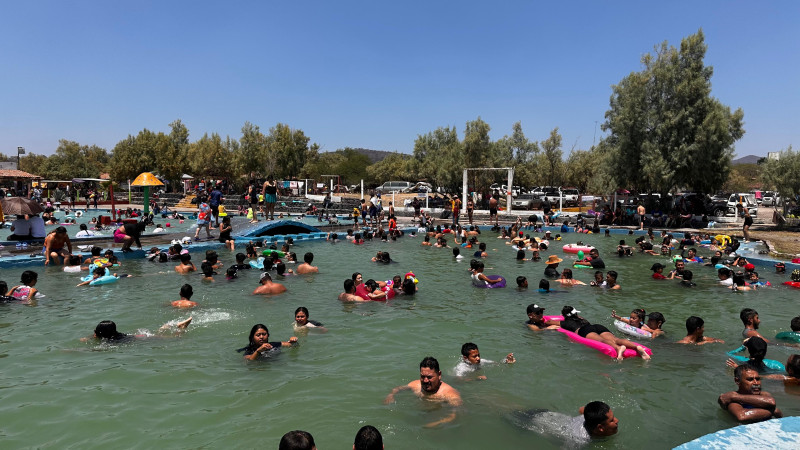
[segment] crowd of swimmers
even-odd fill
[[[612,254],[620,258],[659,256],[670,256],[675,267],[667,274],[662,263],[652,265],[653,281],[674,280],[687,287],[695,286],[693,275],[686,267],[691,263],[700,270],[716,270],[720,285],[736,290],[746,291],[769,285],[760,280],[753,264],[740,257],[728,256],[736,245],[735,240],[720,242],[708,236],[686,236],[680,241],[664,231],[658,239],[650,229],[646,235],[637,239],[634,247],[621,240]],[[800,355],[790,355],[785,366],[785,373],[770,373],[764,362],[769,341],[758,333],[760,319],[756,311],[747,307],[739,314],[744,326],[742,337],[750,358],[741,364],[731,359],[726,363],[733,368],[737,390],[719,395],[719,405],[744,424],[783,415],[771,395],[761,389],[762,376],[791,385],[800,385]],[[594,400],[579,409],[580,415],[573,417],[558,412],[535,410],[514,412],[520,426],[579,444],[617,433],[619,422],[608,405]],[[254,258],[260,263],[259,285],[252,294],[278,295],[287,291],[286,286],[274,280],[297,274],[318,273],[313,253],[306,252],[300,264],[288,241],[280,250],[273,244],[262,258],[258,258],[259,247],[253,242],[246,245],[245,253],[235,253],[236,263],[223,270],[227,281],[237,280],[239,271],[252,269]],[[544,307],[532,303],[527,308],[527,328],[536,331],[562,328],[583,338],[607,344],[621,361],[627,348],[633,350],[644,360],[652,358],[642,345],[617,335],[601,324],[588,322],[574,306],[564,305],[559,319],[545,318]],[[486,260],[490,257],[478,227],[456,225],[452,228],[433,225],[416,230],[422,237],[421,246],[452,248],[453,259],[463,258],[461,251],[471,253],[469,274],[475,283],[495,284],[500,280],[484,273]],[[616,270],[605,270],[607,263],[596,248],[576,258],[573,265],[596,269],[588,282],[576,280],[572,268],[558,269],[563,260],[553,253],[544,260],[543,276],[538,285],[540,293],[556,293],[550,282],[566,287],[583,285],[613,290],[620,289]],[[400,392],[409,390],[418,397],[446,404],[453,408],[448,415],[427,425],[436,426],[453,421],[462,402],[459,391],[443,381],[438,361],[433,357],[427,357],[419,363],[419,378],[394,388],[384,400],[390,404]],[[344,302],[385,301],[399,295],[416,295],[418,281],[412,271],[386,280],[365,279],[359,271],[343,282],[344,291],[337,297]],[[46,262],[63,259],[66,271],[91,270],[94,278],[105,276],[119,262],[112,252],[101,255],[99,247],[84,261],[72,254],[71,243],[60,226],[45,243]],[[151,261],[165,263],[176,261],[175,271],[181,274],[202,273],[201,281],[212,282],[224,266],[215,250],[207,250],[198,272],[187,249],[176,241],[168,249],[152,248],[147,255]],[[541,236],[526,235],[519,220],[509,229],[499,229],[499,236],[515,249],[517,261],[543,261],[542,255],[560,236],[547,231]],[[283,348],[296,346],[298,337],[272,341],[267,325],[260,323],[251,328],[246,346],[238,350],[246,360],[270,359]],[[660,312],[646,313],[645,308],[637,308],[624,317],[611,310],[611,318],[651,334],[652,339],[663,338],[666,319]],[[486,379],[482,369],[496,363],[482,358],[476,343],[465,343],[461,349],[461,359],[453,371],[454,377]],[[38,273],[29,270],[23,272],[19,284],[10,288],[0,280],[4,301],[30,301],[37,296]],[[405,235],[395,223],[387,229],[347,230],[341,241],[359,245],[374,239],[394,240]],[[700,345],[724,342],[705,335],[704,320],[691,315],[685,322],[686,334],[678,343]],[[121,342],[149,336],[120,333],[113,321],[102,321],[96,326],[90,339],[109,342]],[[280,449],[316,448],[310,433],[297,430],[284,435],[280,443]],[[381,432],[367,425],[358,432],[353,448],[382,448]],[[115,231],[125,250],[134,244],[141,247],[138,237],[143,229],[141,223],[120,225]],[[294,328],[327,331],[321,323],[310,319],[309,309],[301,306],[295,310]],[[180,288],[179,299],[171,302],[173,308],[196,308],[191,284],[186,283]],[[230,219],[225,216],[220,224],[220,239],[226,250],[235,251],[230,235]],[[186,330],[192,317],[160,327],[159,332]],[[377,264],[393,264],[387,251],[378,251],[371,260]],[[795,317],[790,324],[792,331],[800,336],[800,317]],[[701,244],[714,254],[706,259],[697,254]],[[528,289],[527,277],[517,276],[518,289]],[[515,364],[516,358],[509,352],[500,363]],[[340,241],[339,234],[331,233],[326,240],[335,243]],[[786,266],[776,264],[778,274]]]

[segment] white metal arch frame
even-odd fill
[[[508,180],[507,184],[508,190],[506,191],[507,203],[507,210],[510,211],[512,207],[512,199],[511,190],[513,185],[514,169],[513,167],[505,167],[503,168],[466,168],[463,170],[462,205],[466,207],[468,191],[468,171],[486,171],[503,170],[508,171]]]

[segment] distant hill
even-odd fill
[[[754,155],[749,155],[736,159],[732,160],[732,165],[749,164],[757,164],[760,159],[761,161],[762,157]]]
[[[387,157],[396,152],[367,149],[361,148],[354,148],[353,150],[359,153],[366,155],[370,159],[370,163],[373,164],[381,161]]]

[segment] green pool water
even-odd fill
[[[486,274],[503,274],[511,284],[505,289],[471,288],[467,271],[469,258],[455,262],[450,249],[420,247],[421,237],[357,246],[348,243],[306,242],[293,248],[300,255],[311,250],[321,273],[285,279],[288,293],[273,298],[250,295],[257,284],[258,271],[246,272],[236,281],[201,282],[198,275],[175,275],[173,265],[126,259],[119,271],[135,276],[107,286],[77,288],[78,276],[41,266],[38,287],[47,296],[32,305],[0,304],[0,400],[0,436],[4,448],[276,448],[281,435],[300,428],[312,432],[320,449],[350,448],[354,434],[365,423],[379,428],[389,449],[556,448],[560,445],[512,424],[507,415],[517,409],[544,408],[575,415],[579,406],[596,399],[609,403],[620,420],[620,434],[591,446],[599,448],[667,448],[736,424],[716,404],[717,395],[734,388],[731,372],[725,367],[726,351],[739,345],[742,326],[737,314],[745,306],[759,310],[765,337],[789,328],[800,291],[781,287],[737,294],[716,286],[714,269],[694,267],[696,289],[651,280],[649,266],[663,258],[638,255],[620,259],[610,254],[620,237],[579,236],[602,249],[608,268],[619,271],[622,290],[608,292],[583,285],[552,294],[516,290],[513,279],[523,274],[534,287],[543,274],[544,262],[515,262],[515,252],[493,233],[483,233],[489,247]],[[585,318],[612,328],[611,309],[626,315],[635,306],[664,313],[668,337],[647,343],[655,352],[650,363],[635,358],[618,363],[555,332],[531,332],[524,326],[526,305],[537,302],[555,315],[565,303],[577,307]],[[439,360],[445,379],[461,392],[464,402],[455,422],[430,430],[423,425],[447,414],[447,409],[418,400],[407,391],[398,395],[396,404],[381,404],[390,389],[418,378],[418,363],[428,354]],[[384,280],[411,270],[420,279],[418,295],[382,303],[344,304],[336,299],[344,280],[357,270],[367,278]],[[161,324],[193,315],[195,321],[183,335],[148,338],[113,348],[79,341],[101,320],[112,319],[123,332],[155,332]],[[261,322],[269,325],[272,341],[298,335],[301,344],[266,362],[246,363],[235,349],[245,346],[251,325]],[[484,358],[499,360],[513,351],[518,363],[485,368],[486,381],[461,381],[451,376],[463,342],[477,342]],[[698,347],[673,344],[685,334],[684,321],[691,314],[705,318],[707,335],[725,339],[728,343]],[[785,416],[800,413],[800,391],[787,391],[777,382],[765,381],[764,389],[774,394]],[[293,313],[297,306],[309,307],[311,318],[323,322],[329,332],[297,334],[292,329]],[[182,283],[192,283],[199,306],[191,312],[170,307]],[[381,266],[369,260],[379,250],[389,251],[396,263]],[[792,349],[770,346],[768,357],[785,362]],[[14,286],[22,270],[3,269],[0,278]],[[566,258],[560,245],[579,239],[573,233],[547,251]],[[784,279],[759,266],[761,277],[779,285]],[[591,270],[576,270],[576,278],[589,282]],[[234,255],[219,248],[222,261],[229,265]]]

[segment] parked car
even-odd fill
[[[762,206],[779,206],[782,204],[782,200],[779,194],[773,191],[764,191],[762,198]]]
[[[737,215],[737,205],[741,204],[748,209],[751,215],[757,215],[758,207],[754,194],[748,193],[737,193],[735,194],[731,194],[727,202],[728,210],[728,215]]]
[[[580,200],[580,196],[578,190],[574,188],[561,188],[559,191],[559,187],[544,187],[544,195],[554,206],[558,206],[560,201],[563,201],[563,206],[577,206]]]
[[[717,217],[722,217],[729,213],[729,208],[727,200],[714,200],[706,195],[697,193],[684,193],[674,198],[674,205],[677,207],[683,207],[686,211],[696,215],[702,215],[704,214]]]
[[[525,193],[520,195],[516,198],[512,200],[512,207],[518,209],[528,209],[526,210],[540,209],[543,201],[542,198],[532,193]]]
[[[566,188],[562,189],[562,193],[564,200],[564,206],[578,206],[580,202],[580,195],[578,189],[574,188]]]
[[[413,186],[411,182],[405,181],[387,181],[376,189],[376,191],[382,194],[390,193],[395,192],[403,192]]]
[[[525,187],[517,186],[512,186],[512,197],[516,197],[522,194],[524,194],[528,192],[528,191]]]
[[[544,195],[544,187],[537,186],[530,188],[529,192],[534,194],[540,197],[543,197]]]

